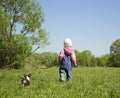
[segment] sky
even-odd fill
[[[120,0],[38,0],[38,1],[42,8],[43,14],[44,12],[45,24],[44,22],[42,26],[49,34],[49,40],[50,44],[47,46],[43,48],[38,49],[36,52],[55,52],[59,53],[64,46],[63,47],[63,42],[65,38],[70,38],[72,41],[73,46],[72,47],[80,52],[87,50],[91,51],[91,53],[95,56],[101,56],[107,54],[109,54],[109,50],[112,43],[119,38],[120,38]]]

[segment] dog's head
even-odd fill
[[[31,75],[32,74],[27,74],[29,75],[24,75],[24,79],[28,80],[29,81],[30,81]]]

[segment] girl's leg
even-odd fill
[[[63,82],[65,81],[65,70],[64,69],[60,69],[59,73],[60,75],[60,81]]]
[[[66,73],[67,73],[67,81],[71,81],[72,79],[72,69],[68,69]]]

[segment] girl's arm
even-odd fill
[[[64,50],[62,49],[59,55],[59,62],[61,62],[63,57],[64,57]]]
[[[76,56],[74,51],[71,56],[73,64],[76,66],[77,66],[76,61]]]

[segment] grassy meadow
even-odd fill
[[[120,98],[120,68],[107,68],[93,67],[89,68],[86,67],[80,68],[81,67],[75,68],[74,67],[72,71],[73,75],[73,80],[70,82],[59,82],[59,68],[57,68],[53,67],[55,68],[43,69],[35,69],[27,71],[28,70],[0,70],[0,98]],[[30,86],[26,87],[22,87],[21,82],[19,77],[23,76],[25,74],[31,72],[32,73],[31,82]]]

